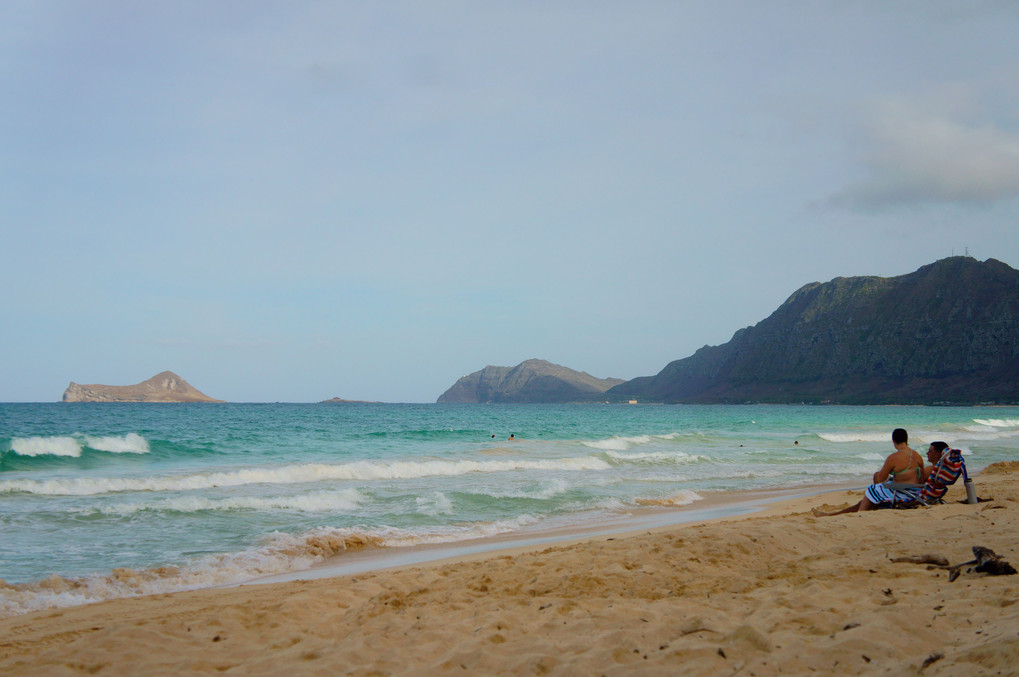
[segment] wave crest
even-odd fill
[[[73,437],[64,436],[13,438],[11,442],[12,452],[21,456],[32,457],[42,456],[81,457],[82,447],[78,440]]]
[[[235,497],[216,499],[193,496],[165,499],[151,502],[123,503],[86,508],[72,511],[83,515],[96,514],[125,516],[147,511],[190,513],[205,511],[241,511],[245,510],[266,511],[296,511],[309,513],[353,511],[361,507],[366,498],[354,488],[340,491],[322,491],[290,496],[252,497]]]
[[[605,455],[614,460],[622,462],[649,463],[653,464],[662,463],[685,464],[694,463],[707,458],[697,454],[689,454],[681,451],[663,452],[641,452],[623,453],[618,451],[608,450]]]
[[[1019,427],[1019,419],[973,419],[974,422],[984,426],[996,428],[1008,428]]]
[[[150,449],[148,441],[142,436],[132,432],[121,437],[111,436],[99,437],[85,436],[85,445],[92,449],[112,453],[131,453],[140,454],[149,453]]]
[[[538,522],[534,517],[523,515],[514,519],[489,523],[477,523],[419,532],[383,526],[373,530],[323,527],[299,534],[272,533],[260,546],[241,552],[205,556],[189,564],[142,569],[118,568],[108,574],[77,578],[64,578],[56,575],[30,583],[10,584],[0,580],[0,618],[51,608],[75,606],[109,599],[165,593],[239,583],[266,576],[306,570],[318,563],[346,552],[369,548],[402,547],[432,543],[446,543],[493,536],[513,531]]]
[[[122,436],[96,436],[76,434],[72,436],[41,436],[22,438],[12,438],[11,449],[15,454],[28,457],[51,456],[77,458],[81,456],[84,448],[110,453],[131,453],[140,454],[149,453],[150,449],[148,441],[140,435],[132,432]]]
[[[818,437],[829,442],[840,443],[865,442],[890,442],[890,433],[886,432],[862,432],[834,433],[818,433]]]
[[[0,493],[24,493],[54,495],[86,495],[138,491],[184,491],[255,484],[291,484],[332,480],[366,481],[461,475],[471,473],[491,473],[524,470],[575,471],[606,470],[611,467],[606,461],[593,457],[532,460],[451,461],[420,461],[382,462],[364,461],[338,465],[322,464],[303,464],[271,468],[252,468],[233,471],[185,475],[130,478],[65,478],[45,480],[20,479],[0,481]]]
[[[417,497],[416,502],[418,512],[425,515],[434,517],[440,515],[451,515],[454,511],[452,502],[443,492],[437,491],[429,495]]]
[[[583,441],[583,445],[591,448],[610,451],[624,451],[638,445],[646,444],[652,441],[652,436],[648,435],[641,435],[629,437],[614,437],[601,440],[589,441]]]
[[[467,492],[473,495],[489,497],[500,499],[504,498],[538,500],[548,500],[572,490],[571,484],[562,478],[551,478],[543,481],[540,486],[533,489],[523,489],[512,491],[496,491],[488,489],[474,489]]]

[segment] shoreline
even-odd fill
[[[527,530],[465,540],[400,547],[365,548],[335,556],[304,570],[261,576],[245,581],[209,587],[222,588],[318,579],[426,565],[432,565],[501,555],[506,551],[514,553],[526,552],[551,545],[571,544],[602,536],[622,536],[688,525],[739,518],[772,510],[788,501],[848,490],[863,490],[859,482],[810,485],[796,488],[762,489],[719,492],[703,492],[700,500],[670,510],[647,507],[635,509],[624,515],[596,520],[584,525],[569,525]]]
[[[524,552],[545,546],[579,542],[593,537],[626,534],[738,517],[766,510],[773,503],[844,489],[856,488],[856,482],[806,484],[802,487],[700,492],[701,497],[687,504],[667,507],[660,505],[633,506],[626,513],[575,515],[565,523],[547,523],[494,535],[410,545],[371,545],[358,538],[323,543],[333,553],[306,568],[280,572],[250,575],[233,580],[207,581],[194,585],[177,578],[186,570],[174,565],[158,565],[144,568],[114,567],[109,573],[80,578],[52,574],[32,581],[11,583],[0,579],[0,589],[7,587],[24,595],[38,594],[57,597],[57,604],[13,611],[0,607],[0,620],[42,611],[67,609],[110,601],[190,591],[318,579],[497,555],[505,551]]]
[[[834,490],[772,501],[756,512],[606,535],[589,533],[572,542],[541,543],[350,575],[145,596],[32,613],[0,620],[0,670],[30,674],[357,674],[704,674],[907,674],[1008,674],[1019,660],[1019,578],[965,572],[951,583],[945,571],[891,560],[896,557],[939,553],[955,564],[970,559],[974,544],[990,548],[1019,565],[1019,471],[1013,462],[999,472],[975,476],[980,495],[993,501],[973,506],[956,502],[966,495],[960,481],[949,490],[945,505],[910,510],[885,510],[822,518],[812,517],[809,508],[858,501],[859,491]]]

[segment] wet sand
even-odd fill
[[[976,478],[979,496],[994,499],[976,506],[957,503],[966,495],[960,483],[949,492],[946,505],[910,510],[887,510],[823,518],[811,516],[811,507],[839,507],[859,501],[860,491],[840,491],[779,501],[759,512],[685,524],[670,524],[622,533],[588,532],[568,542],[516,544],[512,549],[469,551],[455,558],[345,575],[329,570],[327,577],[117,600],[0,620],[0,673],[42,675],[238,674],[257,675],[607,674],[775,675],[784,674],[1015,674],[1019,652],[1019,576],[991,576],[965,571],[952,583],[944,570],[891,561],[894,557],[939,554],[954,564],[972,559],[972,545],[987,546],[1019,566],[1019,469],[1012,463],[999,473],[994,466]]]
[[[309,569],[261,577],[236,585],[245,585],[319,579],[415,565],[430,564],[488,556],[494,553],[521,552],[544,546],[574,543],[600,536],[615,536],[620,534],[738,517],[760,512],[771,505],[792,498],[808,497],[841,489],[863,489],[855,484],[838,485],[812,485],[799,488],[732,492],[704,492],[699,500],[675,510],[640,508],[610,519],[602,516],[587,524],[572,522],[567,526],[527,530],[483,538],[406,547],[368,548],[349,550]]]

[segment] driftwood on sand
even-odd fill
[[[898,563],[930,564],[943,567],[949,567],[949,559],[939,555],[926,554],[917,556],[907,556],[891,558],[890,562]]]
[[[976,559],[948,567],[949,573],[949,581],[954,581],[960,574],[962,568],[970,565],[977,564],[973,571],[980,573],[987,573],[991,575],[1012,575],[1018,573],[1014,567],[991,549],[979,546],[973,546],[972,550]]]
[[[950,566],[948,559],[940,555],[927,554],[915,556],[906,556],[891,558],[890,561],[894,563],[903,563],[926,564],[933,565],[928,568],[939,568],[949,571],[949,581],[951,582],[957,579],[964,567],[975,565],[973,571],[979,573],[986,573],[990,575],[1012,575],[1018,573],[1014,567],[991,549],[980,546],[972,546],[975,559]]]

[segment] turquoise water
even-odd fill
[[[303,570],[358,546],[392,548],[592,524],[617,519],[637,509],[680,510],[713,491],[797,487],[806,483],[865,482],[891,449],[890,430],[907,427],[915,449],[939,438],[964,451],[971,472],[1001,460],[1014,460],[1019,450],[1019,408],[978,408],[753,406],[245,404],[46,404],[0,404],[0,580],[0,613],[7,614],[112,597],[235,583],[261,576]]]

